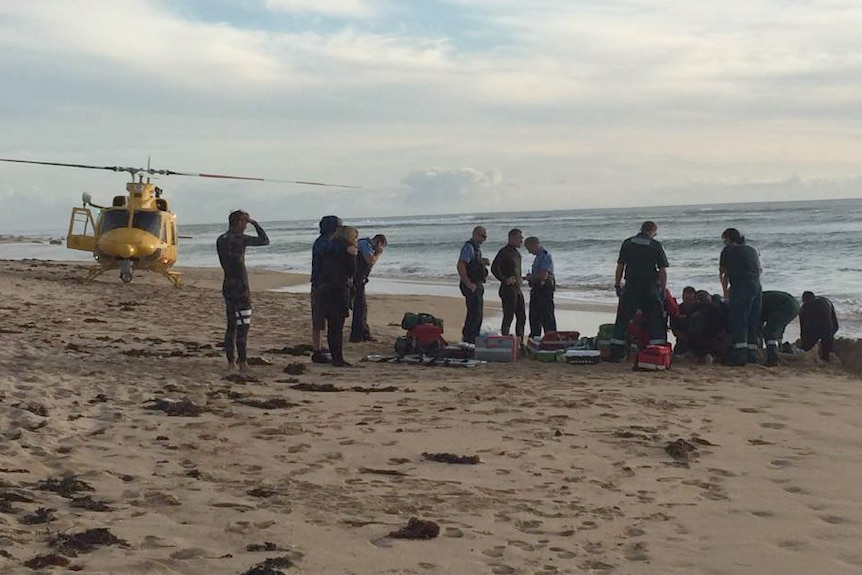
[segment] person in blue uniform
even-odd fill
[[[386,236],[382,234],[378,234],[371,238],[363,238],[359,240],[357,246],[358,252],[356,266],[356,274],[354,278],[354,297],[351,330],[349,341],[353,343],[368,341],[375,341],[370,332],[367,320],[367,310],[366,287],[372,269],[382,255],[385,248],[388,244]]]
[[[785,328],[798,316],[800,308],[799,303],[793,295],[782,291],[767,290],[762,292],[761,303],[761,311],[762,333],[766,346],[766,359],[765,366],[774,367],[779,365],[779,347],[783,340]]]
[[[481,245],[487,238],[487,230],[482,226],[476,226],[473,230],[470,240],[464,243],[460,252],[456,267],[460,280],[459,288],[465,299],[467,311],[462,332],[462,341],[473,344],[480,332],[483,319],[483,306],[484,284],[487,278],[489,261],[482,256]]]
[[[801,348],[806,351],[811,350],[819,340],[819,358],[825,361],[829,361],[834,341],[834,335],[840,327],[833,304],[827,297],[817,296],[812,291],[805,291],[802,296],[802,305],[799,312]]]
[[[746,244],[744,236],[735,228],[727,228],[721,235],[724,246],[719,258],[719,275],[724,294],[729,303],[729,326],[733,346],[730,364],[736,366],[744,366],[747,362],[758,362],[758,337],[761,315],[761,303],[762,291],[760,279],[762,271],[759,255],[756,249]]]
[[[543,247],[538,237],[530,236],[523,242],[528,252],[535,256],[530,273],[527,277],[530,288],[529,320],[530,328],[530,337],[538,337],[545,333],[557,330],[555,315],[554,294],[556,288],[553,261],[551,254]]]
[[[654,238],[657,234],[657,225],[651,221],[645,221],[641,226],[639,233],[626,239],[621,246],[615,272],[614,285],[619,302],[613,335],[611,341],[611,354],[608,360],[618,362],[626,355],[626,331],[637,310],[641,310],[646,320],[651,345],[667,344],[667,326],[662,298],[664,297],[667,282],[666,269],[669,265],[663,246]]]
[[[224,349],[228,363],[228,368],[232,370],[238,367],[243,374],[248,370],[247,355],[247,339],[251,321],[252,310],[249,281],[245,261],[245,253],[248,246],[268,246],[270,241],[264,229],[244,211],[237,210],[230,213],[228,219],[229,229],[217,238],[216,245],[219,261],[224,272],[223,293],[225,303],[227,324],[224,339]],[[256,229],[256,236],[251,236],[244,233],[248,223]]]

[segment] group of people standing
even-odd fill
[[[730,365],[741,365],[758,360],[759,342],[765,341],[768,367],[777,365],[779,348],[785,327],[799,315],[802,349],[809,350],[819,341],[821,358],[828,361],[838,323],[832,302],[807,290],[802,297],[802,306],[787,292],[762,291],[760,280],[762,270],[758,253],[736,228],[727,228],[721,235],[724,245],[719,258],[719,277],[724,297],[716,298],[687,286],[675,325],[671,324],[681,343],[707,355],[715,349],[715,337],[725,326],[730,338]],[[556,287],[553,258],[537,236],[526,237],[517,227],[509,231],[507,241],[491,262],[483,256],[481,247],[487,238],[486,227],[477,226],[461,249],[456,267],[467,310],[461,341],[473,344],[483,323],[484,287],[490,273],[500,282],[499,293],[503,309],[501,332],[508,336],[514,321],[516,338],[523,343],[528,316],[523,289],[524,281],[530,288],[529,316],[530,338],[556,330],[554,295]],[[361,239],[356,228],[344,225],[340,218],[330,215],[319,220],[319,236],[312,245],[311,300],[313,362],[349,367],[343,356],[343,326],[352,308],[353,312],[349,342],[374,341],[368,326],[365,287],[371,271],[389,243],[383,234]],[[667,344],[668,314],[667,259],[663,246],[655,238],[659,229],[653,221],[645,221],[637,234],[622,242],[614,275],[614,287],[619,300],[611,343],[610,361],[620,362],[627,353],[629,325],[636,316],[644,323],[649,345]],[[247,246],[266,246],[271,242],[263,228],[245,212],[237,209],[228,216],[229,229],[215,241],[224,276],[223,287],[227,325],[223,344],[229,368],[247,371],[247,340],[252,310],[245,256]],[[534,256],[530,272],[523,276],[521,246]],[[698,316],[708,328],[705,335],[693,327]],[[255,228],[256,236],[244,234],[248,224]],[[328,349],[322,346],[322,330],[326,329]]]
[[[500,282],[499,295],[503,306],[502,335],[509,335],[513,321],[515,322],[515,335],[522,342],[524,337],[527,316],[523,285],[525,280],[530,289],[529,322],[531,337],[556,330],[554,301],[555,281],[553,260],[551,254],[543,247],[539,238],[534,236],[524,238],[523,232],[516,228],[509,231],[507,244],[500,249],[492,263],[482,255],[481,246],[487,238],[487,232],[484,226],[478,226],[473,229],[471,238],[462,246],[456,267],[460,280],[460,290],[465,299],[467,312],[462,332],[462,341],[473,345],[480,332],[483,320],[484,285],[490,273]],[[522,270],[521,246],[525,247],[529,253],[535,256],[530,272],[524,277]]]
[[[319,235],[312,247],[311,294],[312,341],[312,362],[329,363],[337,367],[350,367],[343,357],[343,331],[345,320],[353,309],[353,316],[349,341],[354,342],[373,341],[367,322],[367,305],[365,289],[371,270],[382,254],[387,244],[387,238],[381,234],[368,238],[360,238],[357,228],[346,226],[337,216],[324,216],[319,223]],[[270,241],[264,229],[243,210],[231,212],[228,219],[229,229],[217,238],[216,245],[219,260],[224,272],[223,291],[227,317],[224,346],[229,368],[247,372],[247,337],[251,321],[252,309],[248,276],[245,264],[245,251],[248,246],[267,246]],[[256,229],[256,236],[246,235],[245,231],[249,223]],[[322,332],[326,328],[328,349],[322,346]]]
[[[729,365],[741,366],[758,360],[760,340],[766,343],[766,366],[778,366],[778,354],[785,327],[799,314],[802,349],[809,350],[819,341],[821,358],[828,360],[838,323],[834,308],[828,299],[805,291],[801,309],[794,297],[784,292],[763,292],[760,283],[762,270],[758,251],[746,243],[743,235],[736,228],[727,228],[722,234],[723,247],[719,259],[719,278],[724,294],[717,301],[706,292],[696,294],[694,288],[686,288],[675,331],[685,344],[706,354],[714,353],[713,336],[725,328],[730,340]],[[462,334],[463,341],[473,344],[482,326],[484,286],[490,272],[500,282],[499,293],[503,309],[502,334],[508,336],[514,319],[516,337],[523,342],[526,317],[522,285],[525,280],[530,288],[530,337],[556,330],[554,295],[556,284],[552,257],[535,236],[524,239],[521,229],[509,231],[507,244],[500,249],[492,264],[482,256],[481,246],[487,238],[487,230],[478,225],[461,250],[457,265],[461,292],[465,298],[467,311]],[[609,360],[618,363],[628,354],[631,321],[637,317],[646,332],[645,345],[666,345],[669,324],[667,278],[668,260],[662,245],[656,238],[658,227],[654,221],[644,221],[637,234],[624,240],[620,249],[614,276],[614,287],[618,300]],[[535,257],[529,274],[522,276],[520,249],[522,245]],[[706,326],[703,331],[689,331],[694,324]],[[699,323],[689,320],[687,314],[694,311]]]

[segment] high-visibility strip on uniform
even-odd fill
[[[741,343],[735,343],[733,346],[734,349],[744,349],[748,348],[748,344],[745,342]]]
[[[615,339],[611,338],[610,343],[613,345],[625,345],[627,341],[623,340]]]
[[[779,344],[780,342],[776,340],[769,340],[766,342],[767,346],[772,346],[776,347],[780,345]]]
[[[660,345],[667,344],[667,340],[662,338],[663,339],[653,339],[649,341],[650,346],[651,345]]]
[[[238,326],[243,325],[249,325],[251,322],[252,309],[247,309],[245,310],[238,310],[236,313],[236,323]]]

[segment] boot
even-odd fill
[[[734,366],[745,366],[747,363],[747,350],[744,348],[733,348],[731,358],[729,365]]]
[[[766,349],[766,360],[764,365],[768,367],[774,367],[779,365],[778,347],[774,345],[769,345]]]
[[[746,350],[746,358],[748,363],[758,363],[760,360],[759,351],[755,349],[750,349],[750,348]]]

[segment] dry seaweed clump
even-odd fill
[[[450,453],[432,453],[424,452],[422,455],[424,459],[431,461],[453,464],[466,464],[475,465],[480,463],[480,457],[475,455],[471,456],[462,456]]]
[[[292,560],[286,556],[284,557],[269,558],[244,572],[240,575],[284,575],[284,572],[279,569],[292,567],[294,564]]]
[[[70,475],[61,479],[51,478],[37,483],[36,488],[43,491],[48,491],[56,493],[65,498],[71,498],[75,493],[84,492],[93,492],[94,488],[85,482]]]
[[[689,442],[683,439],[678,439],[664,447],[665,450],[674,460],[682,462],[688,462],[698,457],[698,450],[696,446]]]
[[[50,545],[58,550],[61,554],[74,557],[81,553],[88,553],[94,551],[97,547],[116,545],[127,546],[128,543],[112,534],[107,528],[94,528],[83,532],[72,534],[59,534],[55,539],[51,541]]]
[[[396,531],[392,531],[387,536],[391,538],[399,538],[415,540],[435,539],[439,534],[440,528],[436,522],[427,520],[421,520],[415,517],[411,517],[408,521],[407,525]]]
[[[25,566],[31,569],[36,570],[54,566],[65,567],[70,564],[70,560],[65,557],[52,553],[39,555],[24,562]]]
[[[189,398],[185,398],[179,401],[170,399],[155,398],[148,401],[149,405],[143,407],[148,410],[156,410],[165,412],[169,416],[178,416],[197,417],[206,411],[205,407],[195,405]]]

